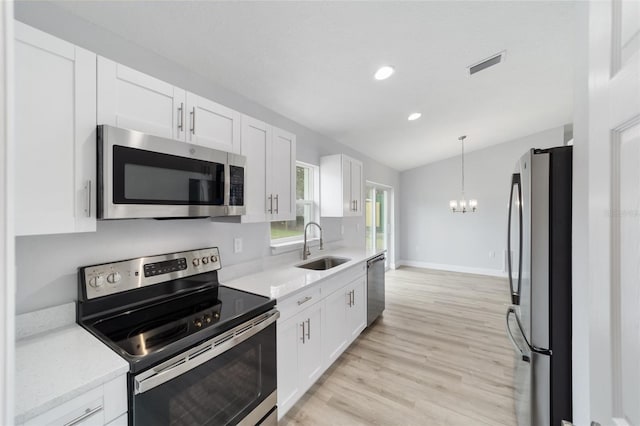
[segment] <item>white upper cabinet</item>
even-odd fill
[[[97,118],[98,124],[107,124],[112,126],[134,130],[161,137],[185,140],[185,124],[186,92],[170,84],[105,58],[98,56],[97,99]]]
[[[321,157],[321,165],[320,169],[321,181],[321,216],[332,217],[362,216],[363,211],[363,166],[361,162],[343,154],[337,154],[335,155],[325,156]]]
[[[242,119],[241,146],[241,154],[247,157],[247,165],[246,190],[247,196],[246,215],[242,217],[242,222],[257,222],[287,220],[295,219],[295,172],[296,140],[295,135],[289,133],[248,116],[244,115]]]
[[[15,165],[15,229],[17,235],[47,234],[96,231],[96,203],[96,55],[83,49],[16,21],[15,26],[15,138],[16,142]]]
[[[180,140],[229,152],[240,153],[240,113],[210,100],[143,73],[102,57],[98,57],[98,123],[134,130],[153,135]]]
[[[274,198],[273,219],[277,221],[286,220],[293,220],[296,216],[295,200],[296,180],[296,139],[295,135],[273,126],[273,131],[271,155],[271,191]]]
[[[229,108],[197,95],[187,92],[187,115],[188,117],[187,142],[236,153],[240,153],[240,136],[241,114]]]

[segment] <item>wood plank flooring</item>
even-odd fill
[[[280,424],[289,425],[515,425],[513,393],[513,352],[505,333],[504,317],[509,300],[507,279],[404,267],[386,274],[386,309],[383,315],[355,341],[288,413]]]

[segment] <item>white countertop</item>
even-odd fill
[[[16,342],[15,362],[16,366],[15,423],[22,423],[40,414],[127,372],[129,367],[126,361],[88,332],[76,324],[67,324],[62,327],[31,335]]]
[[[263,270],[263,271],[231,280],[222,284],[230,287],[266,296],[278,300],[286,298],[337,273],[385,252],[385,250],[371,250],[348,248],[339,248],[332,250],[314,251],[306,261],[299,260],[287,265],[281,265]],[[297,265],[327,256],[345,257],[351,260],[343,264],[324,271],[317,271],[294,267]]]

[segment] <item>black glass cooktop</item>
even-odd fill
[[[172,345],[195,341],[191,336],[199,335],[204,338],[218,334],[254,315],[266,310],[275,303],[268,298],[223,286],[213,286],[139,308],[100,318],[88,325],[113,347],[120,348],[119,352],[126,358],[143,358]]]

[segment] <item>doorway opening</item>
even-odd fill
[[[389,270],[390,260],[393,256],[393,190],[391,187],[367,181],[366,186],[365,213],[365,230],[366,248],[372,250],[387,250],[387,254],[385,264],[385,268]]]

